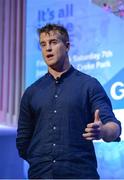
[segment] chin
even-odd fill
[[[57,62],[53,62],[52,60],[48,62],[48,60],[46,63],[48,66],[53,67],[57,65]]]

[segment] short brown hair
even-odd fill
[[[57,24],[53,24],[49,23],[44,26],[38,29],[38,31],[39,37],[41,33],[45,33],[44,32],[49,34],[50,31],[57,31],[63,36],[62,40],[65,42],[67,42],[68,41],[69,43],[69,35],[67,30],[63,25]]]

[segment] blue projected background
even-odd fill
[[[27,0],[27,10],[26,39],[26,62],[25,66],[26,70],[25,83],[25,88],[47,72],[47,68],[44,62],[41,54],[41,50],[39,44],[39,38],[37,32],[37,28],[42,26],[49,22],[53,22],[62,24],[68,29],[70,37],[71,43],[71,48],[69,53],[69,57],[71,62],[78,70],[96,77],[101,83],[104,87],[107,93],[111,100],[113,107],[114,112],[117,118],[122,122],[122,126],[124,127],[124,59],[124,19],[106,11],[98,6],[90,0],[50,0],[43,1],[39,0]],[[118,143],[93,142],[95,146],[98,162],[98,170],[100,174],[101,178],[109,178],[114,179],[124,178],[124,174],[123,170],[124,164],[124,145],[123,141],[124,139],[124,135],[123,130],[121,135],[122,141]]]

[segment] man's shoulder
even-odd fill
[[[87,86],[91,88],[98,87],[102,86],[101,85],[101,84],[98,79],[88,74],[82,72],[76,69],[75,73],[76,72],[75,74],[77,78],[75,79],[79,79],[77,80],[83,83],[80,83],[84,85],[82,86]]]
[[[43,83],[46,79],[47,75],[46,73],[45,75],[44,75],[34,82],[27,88],[30,88],[31,89],[36,87]]]
[[[34,91],[38,89],[43,85],[41,84],[45,81],[46,77],[46,73],[45,75],[41,77],[30,85],[25,89],[24,94],[29,95],[29,96],[34,92],[36,92]]]
[[[82,80],[93,81],[91,80],[96,80],[96,78],[88,74],[82,72],[76,69],[76,76],[82,79]]]

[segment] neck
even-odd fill
[[[48,67],[48,70],[51,75],[56,79],[58,77],[59,77],[71,67],[69,66],[71,66],[69,62],[67,63],[62,66],[56,68],[52,67]]]

